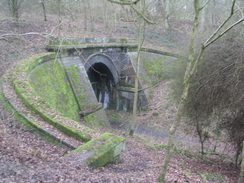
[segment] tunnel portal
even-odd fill
[[[105,65],[105,64],[98,62],[94,64],[86,71],[95,94],[98,102],[102,104],[104,109],[111,109],[122,110],[127,111],[132,109],[133,94],[127,92],[119,91],[117,89],[117,85],[120,83],[116,83],[112,73],[110,69]]]
[[[110,109],[115,108],[116,103],[114,101],[116,92],[115,85],[115,81],[113,76],[110,70],[105,64],[101,63],[95,63],[88,69],[87,73],[92,86],[95,94],[97,98],[98,102],[102,103],[104,109]]]

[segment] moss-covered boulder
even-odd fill
[[[115,161],[121,160],[121,152],[125,150],[125,139],[122,137],[109,133],[105,133],[100,136],[94,139],[93,139],[87,143],[70,152],[68,156],[74,157],[75,158],[82,163],[84,163],[94,168],[100,167],[112,162],[117,162]]]

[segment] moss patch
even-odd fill
[[[86,116],[84,117],[86,118],[84,118],[87,124],[93,126],[100,126],[101,124],[99,119],[98,116],[93,113],[91,114],[90,114]]]
[[[90,154],[90,155],[85,161],[85,163],[94,168],[103,166],[110,162],[113,162],[115,157],[119,155],[124,149],[124,145],[125,139],[122,137],[109,133],[105,133],[100,136],[79,147],[75,150],[71,151],[70,154],[77,153],[84,154]]]
[[[110,125],[106,114],[104,110],[102,109],[95,111],[94,112],[90,114],[85,116],[84,118],[87,124],[93,126],[99,126],[110,127]]]
[[[70,82],[72,83],[74,91],[76,94],[76,99],[79,105],[80,109],[80,110],[84,110],[87,106],[87,101],[85,95],[84,87],[80,80],[79,73],[80,73],[80,69],[76,66],[73,65],[68,68],[67,69],[67,73],[68,73],[70,78]]]
[[[181,59],[177,59],[173,57],[159,55],[148,53],[142,53],[142,69],[143,71],[141,77],[143,81],[143,83],[147,84],[151,84],[154,85],[158,83],[163,80],[168,79],[174,79],[176,74],[182,67],[182,63]]]
[[[58,111],[64,116],[76,121],[80,119],[78,114],[79,108],[72,90],[63,68],[60,64],[59,62],[54,60],[43,64],[35,68],[31,73],[29,77],[30,83],[37,93],[40,96],[51,106]]]

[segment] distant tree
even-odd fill
[[[170,7],[170,1],[168,0],[160,0],[163,1],[164,13],[164,25],[165,29],[169,29],[170,27],[169,21]]]
[[[39,1],[42,7],[43,11],[44,21],[47,21],[46,11],[45,0],[41,0]]]
[[[19,24],[19,20],[21,13],[21,6],[24,1],[25,0],[8,0],[8,5],[9,11],[15,22],[18,27]]]
[[[82,8],[83,12],[83,17],[84,27],[84,31],[87,31],[88,29],[88,13],[87,9],[88,9],[87,1],[86,0],[82,0],[82,4],[83,10]]]

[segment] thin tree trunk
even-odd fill
[[[57,4],[58,8],[57,6],[58,10],[58,19],[59,31],[58,33],[60,36],[62,27],[61,24],[62,20],[61,19],[61,0],[58,0],[58,6]]]
[[[203,132],[200,126],[198,119],[196,119],[196,130],[199,137],[200,142],[201,146],[201,152],[203,158],[204,152],[204,145]]]
[[[17,27],[19,26],[20,11],[21,5],[23,2],[23,0],[8,0],[8,2],[9,10],[12,16]]]
[[[133,118],[130,130],[129,135],[133,136],[134,134],[136,121],[137,113],[138,94],[139,82],[139,78],[140,72],[139,74],[140,68],[140,58],[141,48],[144,40],[144,36],[143,32],[145,23],[144,18],[143,20],[140,16],[139,21],[138,39],[137,55],[136,62],[136,69],[135,86],[134,96],[133,109]],[[143,2],[140,1],[140,7],[141,9],[145,7],[145,0],[141,1]]]
[[[238,181],[238,183],[243,183],[244,171],[244,140],[243,142],[242,155],[242,161],[240,169],[240,173]]]
[[[44,21],[47,21],[46,11],[45,4],[44,0],[42,0],[41,3],[43,10],[44,17]]]
[[[90,1],[86,2],[88,3],[89,17],[90,27],[90,31],[93,32],[94,32],[94,22],[93,18],[91,5]]]
[[[169,11],[170,11],[169,7],[170,3],[169,0],[164,0],[165,12],[165,16],[164,23],[165,29],[169,29],[170,28],[169,23]]]
[[[168,142],[166,155],[164,159],[162,170],[158,179],[158,182],[160,183],[164,183],[166,182],[165,179],[167,171],[168,166],[172,155],[172,151],[174,146],[174,136],[178,126],[179,126],[182,114],[183,114],[184,107],[186,99],[188,95],[189,85],[190,87],[189,83],[184,87],[184,91],[183,91],[181,100],[178,106],[178,109],[175,120],[174,121],[172,126],[169,131],[170,136],[169,137]]]
[[[179,126],[180,122],[183,112],[185,104],[186,99],[187,100],[190,83],[192,65],[194,61],[194,54],[195,50],[194,47],[194,43],[196,38],[196,34],[198,29],[199,15],[200,11],[199,10],[199,0],[194,0],[195,13],[194,26],[192,31],[189,49],[189,55],[187,67],[185,72],[184,83],[184,88],[181,96],[181,100],[178,106],[178,111],[177,109],[176,117],[171,128],[169,132],[170,134],[168,141],[166,156],[165,156],[161,173],[158,179],[159,183],[165,183],[165,179],[167,171],[168,166],[172,155],[172,151],[174,146],[174,136],[178,126]]]
[[[84,15],[83,13],[84,21],[84,31],[87,31],[87,1],[85,0],[83,0],[83,9]]]
[[[117,12],[115,8],[114,13],[114,30],[116,33],[117,25]]]
[[[103,3],[103,11],[104,23],[106,30],[108,27],[108,16],[106,4],[106,1],[104,0]]]
[[[204,8],[202,12],[201,19],[200,17],[200,22],[199,31],[202,32],[205,30],[206,23],[205,25],[206,19],[208,20],[207,17],[207,12],[205,8]]]
[[[59,26],[61,23],[61,0],[58,0],[58,16]]]

